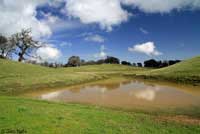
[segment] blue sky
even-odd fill
[[[1,0],[0,10],[2,10],[9,15],[14,16],[19,15],[18,19],[14,17],[8,19],[4,16],[5,21],[0,25],[0,29],[4,34],[8,35],[16,31],[12,31],[9,29],[17,29],[31,27],[33,30],[33,35],[38,39],[48,44],[49,49],[42,49],[35,54],[43,56],[45,60],[53,60],[61,62],[66,62],[69,56],[76,55],[80,56],[82,59],[93,60],[104,58],[109,55],[117,57],[123,60],[127,60],[131,62],[142,62],[147,59],[154,58],[159,60],[178,59],[184,59],[199,55],[200,51],[200,2],[197,0],[173,0],[166,2],[162,2],[162,0],[151,0],[147,1],[139,0],[104,0],[97,2],[90,0],[43,0],[39,2],[38,0],[30,1],[23,1],[25,6],[17,4],[13,5],[7,2],[11,0]],[[24,20],[30,17],[30,21],[26,22]],[[11,24],[13,25],[8,27],[7,24]],[[17,22],[12,24],[14,21]]]

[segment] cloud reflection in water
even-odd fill
[[[148,101],[154,101],[156,97],[157,92],[161,90],[158,86],[154,87],[146,87],[146,88],[135,91],[132,91],[131,94],[132,96],[133,94],[136,98],[141,99]]]

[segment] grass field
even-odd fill
[[[166,118],[158,116],[145,114],[141,113],[120,111],[121,110],[114,110],[106,108],[85,105],[73,104],[64,104],[52,103],[44,101],[27,100],[22,98],[0,97],[0,107],[1,111],[0,118],[0,131],[5,129],[12,130],[23,129],[29,134],[103,134],[150,134],[148,133],[157,134],[192,134],[199,134],[200,128],[194,118],[184,117],[180,120],[174,121],[173,118],[176,119],[176,117],[168,117]]]
[[[158,113],[154,114],[139,112],[132,112],[124,110],[105,108],[101,107],[77,104],[67,104],[57,103],[35,100],[26,99],[15,96],[30,90],[39,90],[45,88],[61,87],[94,81],[102,79],[106,79],[111,77],[132,76],[142,76],[146,78],[156,78],[178,82],[194,84],[198,83],[200,80],[200,56],[183,62],[167,68],[157,69],[150,69],[133,67],[118,65],[100,65],[86,66],[74,68],[61,68],[55,69],[5,60],[0,60],[0,129],[0,133],[7,130],[15,131],[19,129],[27,131],[28,134],[97,134],[150,134],[148,133],[157,134],[192,134],[200,134],[200,125],[199,116],[185,115],[180,116],[175,113],[168,115]],[[193,113],[199,113],[197,111]]]
[[[42,67],[41,66],[28,64],[15,62],[7,60],[1,60],[0,58],[0,70],[2,70],[0,73],[0,94],[9,95],[14,95],[19,94],[28,90],[35,90],[45,88],[63,87],[67,86],[72,85],[98,80],[107,78],[113,75],[122,75],[126,73],[134,73],[146,70],[148,69],[118,65],[100,65],[86,66],[74,68],[60,68],[56,69],[52,68]]]
[[[102,79],[108,78],[112,76],[118,76],[122,75],[131,76],[135,77],[135,76],[153,79],[165,80],[175,82],[198,85],[200,82],[200,57],[196,57],[191,59],[190,59],[174,65],[166,68],[156,69],[150,69],[134,67],[119,65],[110,65],[112,64],[107,65],[103,64],[104,65],[97,65],[85,66],[73,68],[60,68],[56,69],[43,67],[39,66],[15,62],[7,60],[0,60],[0,70],[2,70],[0,73],[0,94],[9,95],[14,95],[19,94],[28,90],[35,90],[39,89],[46,88],[62,87],[72,85],[89,82]]]
[[[154,69],[144,72],[141,73],[143,74],[139,74],[139,77],[142,77],[148,79],[164,80],[178,83],[185,84],[200,85],[200,56],[190,59],[186,60],[177,64],[164,68],[158,69]]]

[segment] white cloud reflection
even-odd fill
[[[131,95],[132,97],[132,95],[136,97],[138,99],[142,99],[148,101],[154,101],[156,97],[157,92],[161,90],[160,89],[159,87],[146,87],[148,88],[141,89],[137,91],[131,92],[130,96]]]

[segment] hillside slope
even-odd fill
[[[192,75],[196,75],[200,76],[200,55],[199,57],[191,58],[193,59],[186,60],[177,64],[164,68],[162,68],[157,70],[151,71],[154,73],[170,74],[174,74],[174,73],[182,75],[187,75],[191,76]]]
[[[200,83],[200,57],[196,57],[191,59],[187,60],[169,67],[158,69],[149,69],[133,67],[128,66],[107,64],[99,65],[94,65],[86,66],[71,68],[56,68],[58,69],[43,67],[38,65],[34,65],[16,62],[8,60],[4,60],[0,59],[0,94],[14,95],[28,90],[34,90],[46,88],[62,87],[82,83],[89,82],[102,79],[107,78],[113,75],[117,76],[122,75],[126,75],[135,76],[136,74],[141,77],[160,80],[164,80],[183,83],[199,85]]]
[[[174,65],[164,68],[153,70],[149,71],[146,75],[147,76],[149,76],[160,79],[164,79],[177,82],[186,83],[199,84],[200,82],[200,56],[190,59],[186,60]]]
[[[103,79],[108,77],[112,74],[113,75],[121,75],[121,74],[130,72],[134,73],[145,70],[145,69],[134,67],[119,65],[111,65],[113,64],[108,65],[102,64],[104,65],[96,65],[86,66],[71,68],[56,68],[58,69],[43,67],[38,65],[34,65],[16,62],[8,60],[4,60],[0,59],[0,94],[14,94],[18,93],[23,92],[26,90],[33,90],[46,88],[50,88],[67,86],[80,83],[93,81],[96,80]]]

